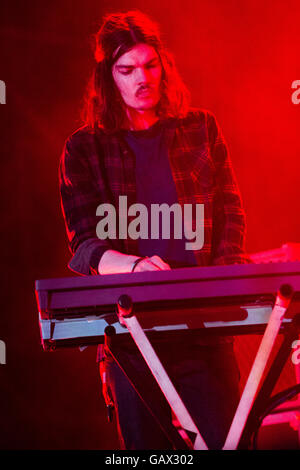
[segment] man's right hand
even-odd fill
[[[101,258],[98,266],[98,270],[99,274],[108,274],[123,273],[127,273],[131,272],[135,261],[141,257],[132,255],[127,255],[114,250],[108,250],[104,252]],[[162,260],[159,256],[155,255],[154,256],[145,258],[139,262],[133,272],[151,271],[160,270],[167,270],[171,269],[169,265]]]
[[[161,270],[167,270],[171,269],[169,265],[162,260],[159,256],[155,255],[154,256],[143,259],[138,263],[134,270],[134,272],[150,271]]]

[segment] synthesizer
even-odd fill
[[[85,276],[37,280],[35,286],[42,345],[45,350],[52,350],[60,347],[73,346],[84,346],[103,343],[106,326],[113,326],[116,333],[125,338],[129,331],[120,322],[116,312],[119,299],[125,295],[131,299],[134,312],[145,332],[155,336],[164,333],[179,335],[186,331],[201,335],[214,334],[229,335],[254,333],[262,331],[268,322],[279,290],[284,286],[289,286],[294,292],[293,299],[282,323],[282,329],[300,313],[300,261],[286,262],[183,268],[164,271],[154,271],[120,274]]]

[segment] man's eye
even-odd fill
[[[132,71],[132,69],[127,70],[121,71],[121,74],[124,75],[129,75]]]

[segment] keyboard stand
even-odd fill
[[[156,401],[151,390],[150,401],[153,405],[149,406],[149,400],[142,393],[139,385],[133,383],[134,372],[127,374],[125,365],[121,366],[121,354],[115,358],[133,384],[146,405],[161,425],[174,444],[177,439],[173,431],[174,428],[180,439],[180,446],[184,440],[189,449],[190,445],[183,436],[189,433],[193,433],[195,437],[192,447],[195,450],[208,450],[207,446],[165,370],[133,312],[133,306],[131,298],[123,294],[119,299],[117,306],[117,313],[121,324],[127,328],[167,401],[180,426],[176,429],[165,422],[162,414],[152,411]],[[233,450],[237,449],[250,414],[269,358],[281,326],[282,321],[291,301],[293,292],[289,285],[284,285],[278,292],[274,306],[255,358],[225,442],[223,450]],[[263,390],[269,389],[271,385],[271,379]]]
[[[289,307],[293,292],[290,286],[282,286],[277,296],[276,301],[263,336],[251,369],[245,386],[238,406],[229,431],[223,449],[226,450],[235,450],[238,446],[247,420],[252,407],[270,356],[276,339],[279,332],[282,321],[288,307]]]
[[[271,401],[271,394],[289,357],[291,353],[291,346],[295,339],[299,338],[299,333],[300,319],[297,315],[293,318],[292,322],[283,333],[283,340],[266,375],[262,385],[258,392],[254,403],[249,413],[248,419],[240,439],[239,449],[246,449],[253,446],[253,437],[255,433],[257,434],[262,423],[262,419]],[[298,380],[296,385],[292,388],[296,389],[300,387]]]
[[[105,347],[125,374],[142,401],[157,423],[167,438],[168,438],[173,449],[187,450],[193,448],[193,444],[188,436],[182,435],[172,424],[171,417],[169,420],[166,414],[166,407],[167,403],[165,397],[161,392],[157,382],[153,380],[153,377],[149,368],[145,368],[145,373],[141,376],[128,362],[123,360],[122,350],[119,346],[118,341],[118,337],[113,326],[108,326],[105,330]]]

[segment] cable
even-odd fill
[[[277,394],[270,399],[263,413],[259,416],[258,421],[257,427],[253,432],[251,440],[252,444],[252,449],[257,451],[257,446],[258,434],[263,421],[265,417],[271,413],[272,411],[285,402],[291,399],[300,392],[300,384],[296,384],[298,385],[293,386]]]

